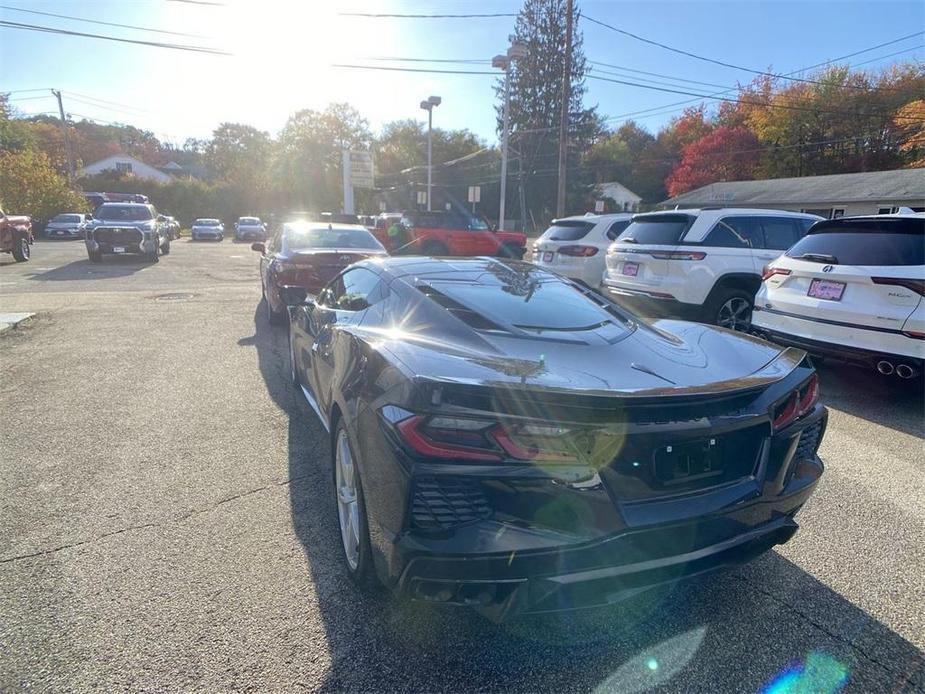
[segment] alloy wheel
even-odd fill
[[[345,430],[341,429],[338,435],[336,446],[335,479],[339,521],[343,546],[347,562],[351,570],[355,571],[359,563],[359,546],[360,542],[358,498],[354,462]]]
[[[24,259],[28,260],[31,255],[31,251],[28,240],[23,237],[20,241],[21,249],[21,253]]]
[[[717,325],[730,329],[738,331],[748,331],[751,325],[751,314],[752,312],[750,302],[742,297],[732,297],[725,302],[720,308],[717,317]]]

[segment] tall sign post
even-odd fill
[[[344,150],[342,154],[343,184],[343,212],[347,214],[355,214],[354,188],[374,188],[374,166],[371,152]]]

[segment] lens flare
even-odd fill
[[[805,663],[789,667],[779,674],[762,690],[762,694],[800,694],[804,692],[812,692],[816,694],[838,694],[849,680],[849,668],[838,660],[824,653],[812,652],[807,657]]]

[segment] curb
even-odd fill
[[[0,313],[0,333],[4,332],[9,329],[15,328],[25,321],[30,319],[35,316],[35,313],[27,312],[21,312],[19,313]]]

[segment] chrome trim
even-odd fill
[[[310,406],[317,416],[323,426],[328,433],[330,433],[329,423],[322,413],[319,406],[312,393],[304,385],[300,385],[303,395]]]

